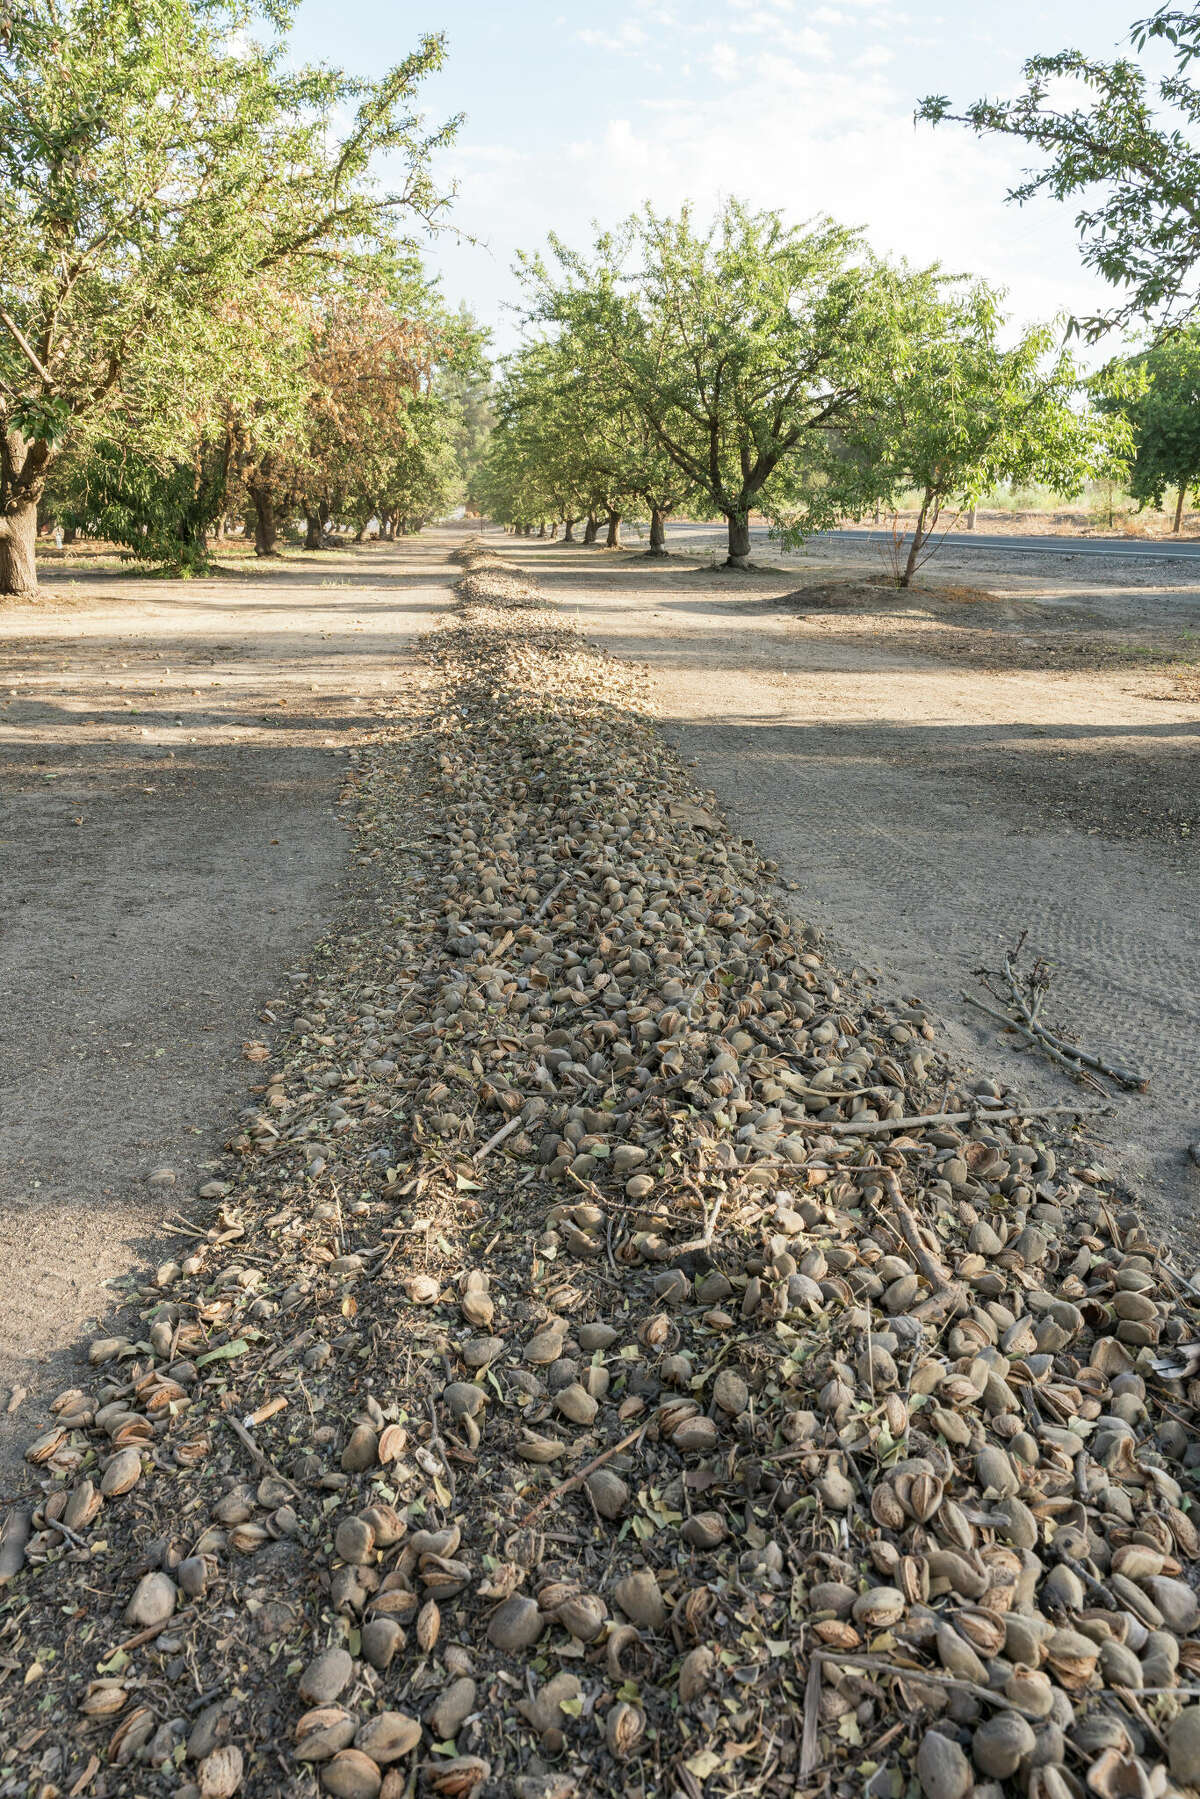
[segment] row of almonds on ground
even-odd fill
[[[1033,1117],[996,1085],[948,1065],[921,1003],[834,969],[753,847],[734,838],[643,715],[637,674],[601,654],[508,562],[477,543],[463,550],[457,609],[425,642],[422,673],[362,747],[346,794],[361,846],[346,914],[264,1014],[264,1038],[245,1050],[261,1081],[197,1207],[176,1219],[178,1255],[132,1285],[121,1330],[91,1343],[86,1368],[27,1451],[38,1489],[10,1513],[0,1554],[0,1795],[479,1795],[841,1793],[1123,1798],[1200,1787],[1200,1612],[1194,1501],[1200,1336],[1191,1286],[1109,1190],[1070,1113]]]

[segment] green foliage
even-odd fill
[[[484,460],[495,421],[495,395],[491,371],[486,355],[487,335],[464,305],[459,310],[456,323],[460,347],[456,355],[438,371],[437,389],[450,419],[451,440],[463,484],[468,488]]]
[[[378,511],[395,517],[408,529],[416,529],[426,522],[444,516],[464,498],[465,488],[453,441],[455,417],[435,392],[418,399],[410,410],[410,431],[388,467],[379,491]]]
[[[429,132],[414,107],[418,84],[443,61],[443,40],[433,36],[376,81],[355,80],[332,68],[290,69],[285,61],[289,6],[229,0],[9,0],[0,23],[0,535],[5,517],[37,502],[55,456],[83,438],[98,442],[132,432],[149,466],[189,460],[198,433],[225,410],[253,418],[260,443],[296,405],[284,381],[249,382],[330,280],[395,259],[397,230],[415,218],[434,223],[446,200],[432,181],[431,154],[452,136],[456,121]],[[399,183],[382,188],[371,173],[383,156]]]
[[[1105,421],[1075,404],[1082,382],[1071,357],[1054,349],[1054,333],[1038,326],[1005,343],[1000,297],[983,282],[964,287],[931,270],[910,277],[903,287],[905,330],[892,342],[897,354],[871,381],[872,393],[859,407],[843,438],[844,446],[878,496],[891,500],[910,487],[918,490],[919,509],[903,577],[906,586],[946,508],[964,508],[1001,483],[1041,484],[1068,498],[1081,492],[1087,480],[1107,467],[1126,435],[1119,420]]]
[[[1026,90],[1007,100],[980,99],[956,115],[946,95],[926,97],[917,116],[935,124],[948,119],[969,126],[977,135],[1000,134],[1033,146],[1045,161],[1010,190],[1009,198],[1021,203],[1040,193],[1079,202],[1076,217],[1085,264],[1123,292],[1112,308],[1076,323],[1091,341],[1112,327],[1152,318],[1160,324],[1185,321],[1200,307],[1200,88],[1189,72],[1200,51],[1200,9],[1166,7],[1132,27],[1129,43],[1137,54],[1151,44],[1169,45],[1174,67],[1153,81],[1134,56],[1099,61],[1074,49],[1030,58],[1024,65]]]
[[[1188,491],[1200,486],[1200,326],[1170,334],[1137,354],[1112,361],[1096,379],[1094,385],[1099,409],[1127,424],[1132,440],[1132,461],[1128,477],[1129,490],[1141,506],[1161,507],[1169,489],[1178,493],[1177,520]]]
[[[200,573],[208,566],[206,534],[226,504],[228,467],[224,444],[202,446],[193,464],[152,462],[131,446],[102,442],[94,444],[77,468],[66,464],[52,488],[56,511],[62,523],[121,545],[129,556],[171,574]]]
[[[538,258],[525,261],[532,319],[570,338],[596,409],[612,430],[623,419],[631,459],[655,464],[654,479],[699,514],[728,520],[730,562],[746,560],[750,510],[786,511],[792,531],[818,528],[861,503],[869,481],[862,465],[845,450],[845,433],[875,382],[903,354],[909,274],[874,260],[858,235],[826,219],[803,228],[787,226],[777,212],[754,213],[731,200],[710,229],[698,230],[688,209],[672,220],[648,211],[598,239],[590,256],[576,254],[552,238],[554,269]]]

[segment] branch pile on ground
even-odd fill
[[[1047,1134],[992,1084],[961,1085],[939,1055],[925,1014],[834,973],[773,888],[771,867],[733,838],[637,710],[637,682],[544,605],[519,573],[469,551],[457,614],[427,640],[421,689],[362,755],[356,787],[364,886],[352,914],[295,980],[289,1014],[259,1098],[230,1141],[216,1221],[138,1288],[126,1335],[93,1342],[88,1373],[29,1449],[42,1491],[12,1516],[0,1558],[0,1794],[232,1796],[669,1795],[924,1794],[1157,1799],[1200,1781],[1200,1623],[1194,1507],[1200,1334],[1192,1292],[1086,1161],[1061,1167]]]

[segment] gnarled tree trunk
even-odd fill
[[[726,567],[745,568],[749,562],[751,550],[749,519],[748,513],[730,513],[728,517],[728,553]]]
[[[652,508],[650,526],[650,539],[649,554],[654,555],[668,555],[665,531],[667,512],[659,508]]]
[[[622,548],[620,530],[622,519],[622,514],[610,511],[607,522],[606,547],[611,548]]]
[[[323,548],[321,523],[319,515],[306,511],[305,515],[306,525],[305,550],[319,550]]]
[[[38,586],[35,549],[37,529],[37,501],[15,497],[0,515],[0,595],[23,597],[35,594]]]
[[[596,544],[599,528],[599,521],[593,513],[589,513],[587,516],[583,541],[586,547]]]
[[[569,517],[563,520],[564,529],[563,544],[575,543],[574,532],[574,525],[576,521],[574,517]]]
[[[278,525],[273,496],[267,487],[256,487],[250,491],[255,510],[255,552],[257,556],[271,556],[277,554]]]

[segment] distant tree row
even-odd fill
[[[860,236],[825,219],[800,229],[731,201],[710,229],[698,229],[689,210],[666,219],[648,210],[580,255],[551,238],[551,257],[525,259],[527,340],[501,368],[495,435],[472,492],[480,509],[517,526],[561,521],[567,537],[586,519],[585,542],[605,523],[612,544],[626,512],[650,519],[650,553],[666,551],[664,524],[671,513],[725,520],[729,566],[744,566],[750,554],[750,513],[765,515],[787,542],[917,488],[920,512],[902,579],[908,583],[938,522],[1003,481],[1038,481],[1072,494],[1111,460],[1117,427],[1083,402],[1079,372],[1045,327],[1008,335],[999,296],[988,287],[873,257]]]
[[[169,568],[202,566],[210,530],[228,514],[249,514],[259,554],[274,552],[283,519],[302,516],[313,548],[334,516],[360,529],[373,514],[389,529],[443,512],[459,494],[457,446],[472,382],[480,381],[480,335],[469,319],[449,313],[422,271],[411,238],[417,224],[435,225],[448,199],[435,185],[432,162],[458,121],[428,130],[415,106],[420,82],[443,62],[443,41],[434,35],[376,81],[355,80],[332,68],[291,70],[284,61],[290,8],[280,0],[113,0],[7,0],[0,21],[0,594],[36,588],[34,547],[39,507],[67,525],[90,528]],[[389,186],[375,176],[385,157]]]

